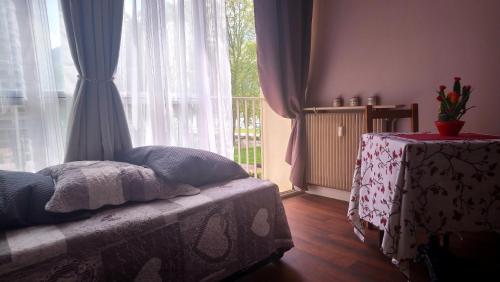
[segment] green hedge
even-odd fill
[[[239,163],[245,164],[247,163],[246,154],[246,148],[242,147],[240,151],[241,153],[241,158],[242,159],[238,158],[238,148],[236,145],[234,148],[234,161],[238,162]],[[254,164],[254,148],[250,147],[248,152],[249,156],[249,162],[250,164]],[[256,148],[256,152],[257,164],[261,164],[261,155],[262,157],[261,151],[261,147],[259,146],[257,147]]]

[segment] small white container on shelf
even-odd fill
[[[367,101],[367,105],[371,105],[374,106],[379,104],[379,100],[378,96],[375,95],[375,96],[368,97]]]
[[[361,104],[361,99],[357,96],[355,96],[349,99],[349,106],[351,107],[360,106]]]
[[[343,105],[343,99],[342,97],[338,97],[334,99],[333,103],[333,107],[342,107]]]

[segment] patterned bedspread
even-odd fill
[[[88,219],[56,225],[24,228],[0,233],[0,281],[86,281],[210,281],[219,280],[268,257],[276,251],[285,251],[293,247],[290,231],[276,185],[270,182],[251,178],[247,178],[204,187],[199,195],[127,205],[103,210]]]

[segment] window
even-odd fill
[[[116,75],[116,82],[123,101],[134,146],[149,145],[171,145],[192,147],[209,150],[230,157],[233,153],[232,133],[231,88],[228,43],[225,16],[225,4],[224,0],[200,1],[170,0],[125,0],[123,28],[119,63]]]
[[[119,64],[115,77],[124,105],[134,146],[157,144],[187,146],[209,150],[231,157],[233,153],[231,97],[231,84],[224,0],[200,1],[170,0],[125,0],[124,17]],[[77,76],[68,45],[58,0],[46,0],[26,1],[4,0],[0,6],[0,97],[0,169],[34,171],[63,161],[66,128]]]
[[[0,75],[0,169],[23,170],[33,171],[62,161],[65,123],[70,103],[66,98],[72,91],[76,77],[76,72],[73,66],[65,38],[64,27],[61,19],[57,0],[37,1],[25,1],[5,0],[0,7]]]

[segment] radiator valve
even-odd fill
[[[345,128],[342,124],[341,126],[338,126],[338,137],[343,137],[345,134]]]

